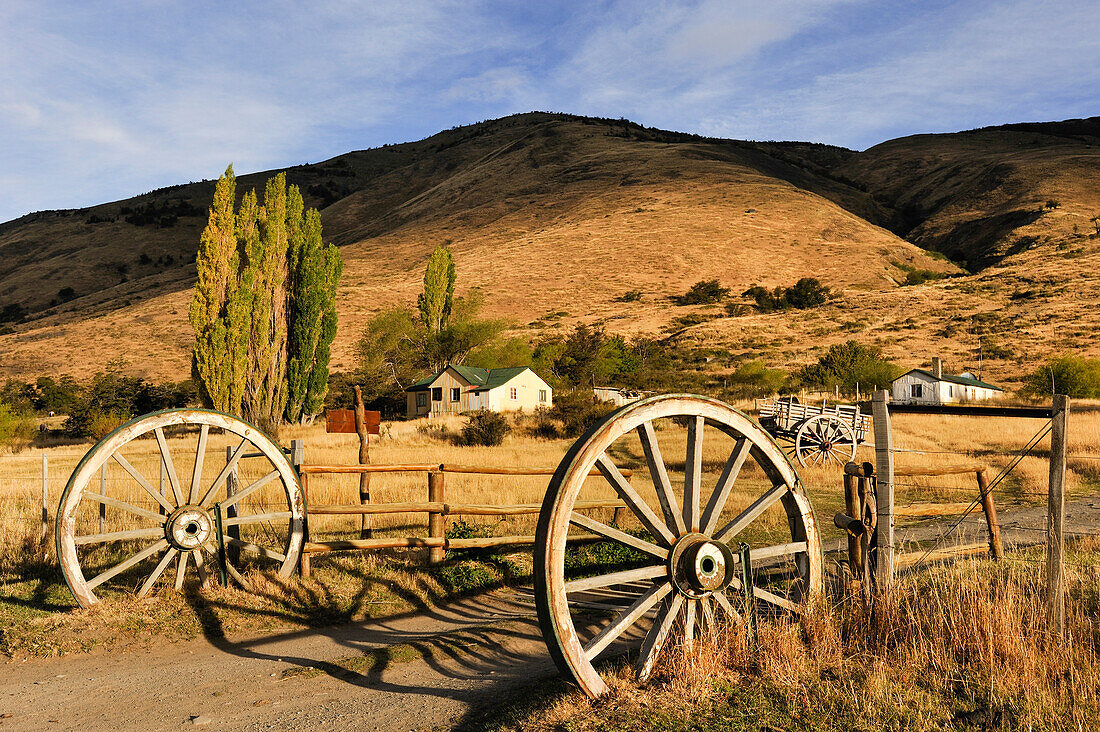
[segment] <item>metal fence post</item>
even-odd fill
[[[894,577],[895,550],[894,541],[894,460],[887,391],[880,389],[875,391],[872,403],[876,461],[875,496],[877,517],[876,528],[877,549],[876,576],[876,589],[881,592],[892,584]]]

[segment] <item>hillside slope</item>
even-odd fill
[[[805,362],[831,341],[848,337],[872,340],[909,359],[932,348],[948,353],[969,354],[974,328],[952,329],[940,323],[1004,307],[1039,313],[1069,312],[1072,297],[1092,298],[1097,240],[1084,237],[1093,199],[1097,149],[1090,139],[1014,130],[903,138],[862,153],[808,143],[746,143],[651,130],[627,122],[533,113],[453,129],[418,142],[354,152],[321,163],[288,169],[288,179],[302,187],[309,205],[321,206],[326,238],[340,245],[346,264],[339,298],[340,324],[332,366],[342,370],[354,367],[354,344],[371,312],[414,302],[426,256],[438,242],[449,243],[455,255],[460,288],[480,287],[492,313],[509,317],[532,339],[582,320],[625,333],[669,334],[684,343],[791,364]],[[0,257],[13,266],[0,274],[0,306],[15,302],[30,314],[0,338],[0,374],[27,378],[44,372],[88,376],[121,355],[132,372],[160,380],[187,376],[191,335],[186,319],[194,253],[214,184],[207,180],[83,210],[39,213],[0,225]],[[844,295],[822,310],[729,318],[718,308],[675,308],[669,299],[700,279],[717,278],[736,293],[753,284],[786,285],[813,275]],[[981,273],[917,287],[899,287],[909,268],[962,275],[958,268],[897,235],[985,268]],[[1002,184],[991,189],[975,163],[1012,168]],[[1034,213],[1049,198],[1060,205],[1019,222],[1003,215],[1028,208]],[[1068,268],[1082,274],[1074,295],[1059,295]],[[965,224],[975,221],[998,234],[984,238],[965,235]],[[239,177],[238,190],[262,186],[266,172]],[[1041,137],[1039,146],[1012,147],[1020,134]],[[643,292],[641,302],[615,302],[630,289]],[[687,313],[707,322],[694,326],[677,323]],[[1041,230],[1026,246],[1004,246]]]

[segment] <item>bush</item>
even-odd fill
[[[684,295],[672,298],[677,305],[708,304],[722,302],[729,294],[730,290],[720,286],[719,279],[697,281]]]
[[[640,301],[642,298],[642,292],[639,290],[631,290],[618,297],[613,301],[618,302],[623,302],[623,303]]]
[[[742,297],[747,297],[753,299],[761,313],[767,313],[784,308],[785,304],[782,288],[777,287],[773,290],[769,290],[759,285],[753,285],[749,289],[742,293]]]
[[[883,357],[879,348],[862,345],[853,340],[831,346],[829,350],[817,363],[804,367],[798,372],[798,379],[803,385],[830,388],[838,384],[844,392],[854,393],[857,383],[864,392],[874,388],[887,388],[893,380],[902,373],[902,369]]]
[[[823,286],[817,278],[807,277],[799,280],[794,286],[787,288],[784,294],[784,300],[792,307],[799,309],[806,309],[822,305],[829,299],[829,289]]]
[[[5,448],[13,452],[19,452],[32,442],[36,433],[35,419],[31,412],[22,410],[0,402],[0,448]]]
[[[1025,394],[1036,396],[1050,396],[1052,392],[1052,380],[1054,390],[1058,393],[1077,398],[1100,398],[1100,360],[1090,359],[1073,355],[1067,355],[1051,361],[1033,372],[1028,378],[1023,390]]]
[[[497,446],[503,443],[504,438],[511,430],[507,420],[502,414],[483,410],[470,413],[469,421],[462,431],[462,444],[469,446]]]
[[[593,391],[586,390],[576,390],[569,392],[564,392],[555,395],[554,404],[547,415],[560,425],[557,437],[574,438],[581,435],[616,408],[614,404],[597,400]]]
[[[788,379],[787,373],[779,369],[769,369],[762,360],[753,360],[742,363],[728,378],[727,382],[732,396],[736,398],[754,398],[766,396],[782,391]]]

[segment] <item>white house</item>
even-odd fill
[[[979,380],[965,372],[959,375],[944,375],[942,368],[942,361],[938,358],[933,358],[933,370],[913,369],[894,380],[891,385],[891,401],[900,404],[944,404],[962,401],[975,401],[989,399],[1002,394],[1003,390],[996,386]]]
[[[414,384],[407,389],[407,417],[411,418],[461,413],[478,410],[486,410],[498,412],[528,410],[552,406],[552,388],[528,367],[486,369],[457,365],[449,365],[441,371]]]

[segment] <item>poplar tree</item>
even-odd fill
[[[429,331],[438,332],[445,328],[452,309],[456,275],[453,258],[450,250],[441,244],[437,246],[429,258],[424,277],[424,290],[418,297],[418,309],[421,322]]]
[[[244,416],[262,428],[275,431],[284,412],[286,400],[286,287],[288,239],[286,173],[281,173],[266,182],[263,204],[258,213],[259,234],[246,249],[247,265],[245,276],[251,281],[251,317],[248,345],[249,372],[246,381],[243,408]]]
[[[231,164],[218,180],[208,215],[208,222],[201,236],[196,259],[197,281],[187,315],[197,337],[193,349],[192,372],[204,399],[219,411],[238,413],[240,409],[239,392],[234,392],[235,375],[232,367],[226,368],[227,363],[238,364],[239,340],[228,315],[238,295],[238,249],[236,219],[234,214],[235,192],[235,178]]]
[[[328,368],[332,342],[336,335],[337,319],[335,304],[336,289],[344,265],[335,245],[323,246],[320,214],[314,208],[305,213],[304,221],[297,236],[292,236],[289,257],[288,299],[289,307],[287,386],[288,396],[285,414],[288,421],[307,421],[320,412],[328,389]]]

